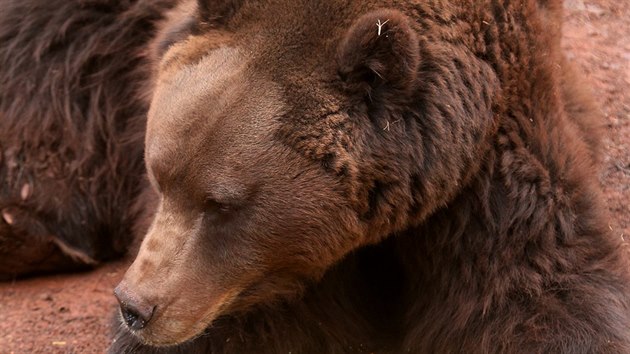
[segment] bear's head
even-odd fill
[[[493,126],[491,103],[496,83],[477,84],[481,76],[491,76],[487,67],[459,52],[459,62],[446,62],[441,51],[419,36],[417,27],[401,10],[371,9],[344,1],[244,0],[201,1],[184,5],[158,39],[159,62],[146,133],[145,155],[149,180],[159,196],[159,207],[136,259],[115,292],[121,304],[123,319],[134,333],[150,345],[179,344],[203,332],[218,316],[246,311],[253,306],[295,298],[349,252],[417,224],[438,207],[447,203],[474,173]],[[459,71],[465,71],[471,86],[455,93],[445,89],[463,80]]]

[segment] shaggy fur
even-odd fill
[[[76,269],[121,255],[132,239],[131,232],[137,213],[130,208],[141,187],[143,167],[142,160],[148,74],[150,66],[146,56],[147,42],[153,37],[156,23],[173,2],[166,0],[115,1],[99,0],[16,1],[6,0],[0,3],[0,205],[0,279],[37,272]]]
[[[183,1],[150,45],[157,23],[176,0],[109,1],[105,0],[5,1],[0,19],[0,277],[72,268],[112,258],[128,248],[133,228],[143,231],[158,204],[157,214],[137,257],[118,290],[123,303],[140,302],[155,311],[146,328],[131,330],[116,317],[111,353],[630,353],[630,279],[627,246],[609,233],[597,179],[600,123],[588,92],[560,52],[561,0],[475,1],[405,0],[255,0]],[[152,188],[144,188],[142,162],[146,99],[154,92],[147,130],[146,160]],[[149,80],[149,50],[161,61],[154,81]]]
[[[598,117],[587,94],[559,50],[561,1],[514,1],[344,1],[225,1],[201,3],[200,12],[179,16],[160,39],[163,56],[156,92],[186,81],[191,91],[162,108],[162,100],[173,96],[157,95],[152,104],[161,108],[149,116],[147,164],[162,203],[155,222],[121,288],[156,304],[156,314],[145,330],[132,332],[118,323],[111,353],[371,353],[630,353],[630,283],[628,253],[621,240],[608,233],[597,177],[598,145]],[[216,198],[203,197],[214,175],[226,176],[224,161],[243,161],[231,170],[244,185],[270,174],[280,187],[266,190],[264,185],[239,200],[236,226]],[[207,330],[185,343],[169,338],[173,347],[154,348],[167,323],[199,325],[198,306],[215,306],[217,288],[239,293],[229,304],[220,302]],[[220,67],[231,60],[248,63],[226,79],[196,68]],[[267,161],[251,158],[255,149],[284,152]],[[193,108],[176,104],[199,93],[193,90],[208,90]],[[172,312],[164,299],[196,299]],[[228,281],[245,282],[244,273],[259,282],[243,290]],[[296,229],[288,222],[310,215],[308,228]],[[212,222],[190,225],[197,214],[212,215]],[[235,94],[259,87],[257,100]],[[196,84],[206,80],[222,80],[219,89]],[[305,163],[304,175],[286,172]],[[182,235],[161,231],[165,227],[187,231]],[[303,209],[321,201],[320,211]],[[221,161],[207,170],[207,158]],[[263,222],[251,221],[251,209]],[[264,86],[258,76],[262,77],[276,86]],[[169,117],[171,107],[182,116]],[[226,51],[228,47],[247,48],[242,51]],[[337,198],[337,204],[328,204],[330,195]],[[281,100],[272,94],[280,86]],[[271,126],[273,140],[264,134]]]

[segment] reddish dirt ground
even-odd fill
[[[594,92],[602,106],[608,133],[605,143],[605,164],[601,177],[611,215],[610,227],[619,237],[630,239],[630,2],[615,0],[565,0],[566,16],[564,46],[571,61],[575,61],[586,74],[592,84]],[[116,304],[112,294],[112,289],[122,276],[128,260],[106,265],[92,272],[69,275],[59,275],[0,284],[0,353],[102,353],[108,344],[108,324]]]
[[[29,279],[0,285],[0,354],[21,353],[99,353],[104,351],[108,342],[108,325],[115,307],[115,300],[112,293],[113,289],[123,275],[126,264],[123,261],[106,265],[92,272],[68,275],[57,275],[46,277]]]

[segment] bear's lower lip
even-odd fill
[[[166,347],[180,345],[196,338],[204,333],[206,326],[203,326],[203,329],[197,330],[193,327],[189,327],[189,331],[176,334],[172,333],[166,333],[149,327],[139,330],[128,328],[129,332],[138,338],[147,345],[158,347]]]
[[[159,347],[164,347],[176,345],[183,343],[193,338],[202,333],[206,326],[202,325],[204,321],[189,321],[178,319],[170,313],[169,317],[169,306],[156,306],[156,308],[160,307],[160,311],[156,311],[150,321],[146,321],[141,318],[131,318],[122,311],[120,313],[121,324],[125,329],[143,342],[148,345]]]

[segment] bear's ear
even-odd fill
[[[367,13],[356,20],[344,36],[338,48],[338,73],[350,91],[359,94],[363,94],[372,99],[378,96],[394,97],[398,95],[407,96],[413,88],[416,80],[420,59],[418,38],[409,18],[398,10],[381,9]]]
[[[197,4],[199,20],[203,22],[222,25],[226,24],[229,20],[240,7],[245,0],[197,0]]]

